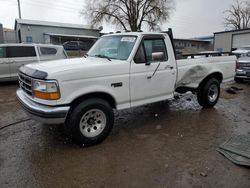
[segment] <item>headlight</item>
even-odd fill
[[[241,69],[236,69],[236,72],[239,74],[246,74],[246,71],[245,71]]]
[[[33,96],[39,98],[49,100],[56,100],[60,98],[60,94],[58,86],[56,81],[47,81],[33,80]]]

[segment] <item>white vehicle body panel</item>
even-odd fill
[[[131,107],[139,106],[144,104],[151,103],[168,99],[172,98],[174,93],[175,87],[176,75],[177,77],[176,65],[174,56],[170,54],[174,54],[170,39],[165,37],[165,42],[168,54],[168,60],[163,62],[157,62],[151,63],[148,67],[144,64],[137,64],[132,60],[131,64],[130,73],[130,79]],[[148,78],[153,75],[154,74],[153,78]],[[156,69],[158,70],[155,72]]]
[[[5,47],[6,49],[9,47],[33,47],[35,51],[36,56],[30,57],[16,57],[0,58],[0,81],[18,80],[17,79],[18,75],[18,69],[23,65],[28,65],[26,64],[41,62],[46,60],[63,59],[67,57],[64,50],[62,46],[46,44],[0,44],[0,47]],[[40,50],[42,47],[47,48],[53,48],[57,50],[56,54],[52,55],[42,55],[42,54]]]
[[[29,64],[32,63],[37,62],[39,61],[37,56],[35,57],[23,57],[9,58],[10,72],[10,77],[14,79],[18,77],[18,69],[23,65]]]
[[[98,58],[92,57],[60,60],[26,65],[28,67],[35,70],[46,72],[48,75],[46,79],[51,80],[57,80],[60,90],[61,98],[55,101],[43,100],[29,97],[32,101],[49,106],[66,105],[70,105],[76,98],[93,93],[105,93],[113,97],[116,103],[116,109],[122,109],[137,106],[172,98],[177,87],[184,87],[197,88],[200,82],[209,75],[216,72],[221,73],[225,80],[233,79],[234,74],[236,57],[232,56],[212,57],[196,59],[188,59],[176,61],[170,39],[166,34],[165,42],[168,54],[168,60],[165,62],[161,62],[157,71],[155,71],[159,63],[152,63],[148,66],[144,64],[136,64],[133,59],[142,38],[146,33],[127,33],[115,35],[137,35],[137,41],[128,59],[126,60],[117,60],[113,59],[110,61],[104,58]],[[122,87],[113,87],[112,83],[122,83]],[[147,78],[155,72],[155,74],[151,79]],[[161,32],[157,35],[163,35]]]
[[[48,62],[26,65],[29,67],[35,69],[42,70],[48,73],[48,79],[56,79],[60,84],[61,98],[53,105],[64,104],[69,104],[76,98],[86,94],[97,92],[110,94],[116,100],[118,108],[126,108],[130,107],[129,89],[129,62],[125,61],[117,60],[108,61],[107,59],[93,58],[90,57],[86,58],[76,58],[72,59],[62,60],[53,61],[53,63]],[[115,82],[122,82],[124,87],[115,88],[111,87],[111,83]],[[33,99],[40,103],[46,103],[47,105],[51,104],[50,101],[35,99]]]
[[[196,59],[189,59],[179,60],[177,61],[178,71],[177,87],[181,87],[183,86],[192,88],[196,88],[198,87],[200,82],[209,74],[217,72],[222,74],[223,76],[223,80],[226,81],[233,80],[234,75],[235,73],[235,69],[234,69],[236,61],[236,57],[234,56],[225,56],[221,57],[211,57]]]
[[[0,58],[0,80],[4,80],[2,81],[9,80],[10,78],[10,73],[11,75],[10,71],[10,67],[9,60],[8,58]]]

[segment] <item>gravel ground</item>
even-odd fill
[[[20,107],[15,98],[15,90],[19,87],[14,83],[0,85],[0,182],[1,188],[10,187],[33,187],[82,187],[86,188],[109,187],[148,187],[152,188],[179,187],[232,187],[239,188],[250,187],[250,172],[249,168],[235,165],[218,153],[216,149],[219,145],[234,135],[245,134],[250,135],[250,84],[231,84],[244,89],[236,94],[229,94],[225,90],[229,85],[223,85],[221,97],[218,104],[212,109],[204,110],[198,104],[194,95],[190,94],[185,95],[178,99],[117,112],[115,125],[111,134],[102,144],[87,148],[80,148],[69,140],[64,133],[63,125],[44,125],[29,119]]]

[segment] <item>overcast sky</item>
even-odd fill
[[[168,23],[165,23],[162,28],[163,30],[167,30],[168,26],[173,28],[174,36],[177,38],[188,38],[212,35],[216,32],[225,30],[223,23],[223,11],[229,7],[235,0],[176,0],[176,9],[171,16],[171,18]],[[71,23],[80,24],[87,24],[87,20],[79,15],[79,12],[84,4],[88,0],[73,0],[69,1],[65,0],[20,0],[21,4],[22,19],[29,19],[50,21]],[[0,0],[0,23],[2,23],[4,27],[10,28],[14,28],[14,22],[15,18],[18,18],[18,13],[17,0]],[[118,28],[108,26],[107,24],[104,24],[104,31],[109,32],[111,27],[113,31]]]

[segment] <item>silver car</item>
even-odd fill
[[[249,52],[250,54],[250,45],[248,45],[240,47],[233,51],[232,50],[232,54],[236,55],[237,57],[238,58],[246,56]]]
[[[17,75],[19,67],[23,65],[48,60],[60,59],[64,59],[68,57],[62,46],[57,45],[39,44],[0,44],[0,82],[3,81],[8,81],[17,80],[18,75]]]
[[[237,60],[236,66],[236,70],[235,81],[238,82],[243,82],[245,80],[250,80],[250,53],[246,54],[245,56],[241,57]]]

